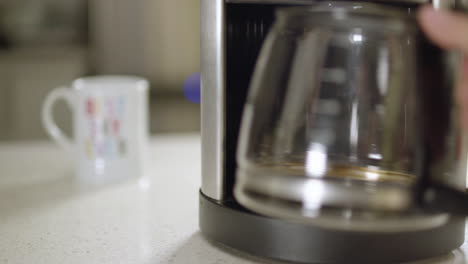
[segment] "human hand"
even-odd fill
[[[460,51],[463,55],[463,62],[461,66],[460,74],[456,89],[456,96],[460,107],[461,117],[461,121],[464,128],[468,130],[468,16],[454,12],[446,11],[436,10],[429,6],[423,6],[418,12],[418,19],[423,30],[431,40],[442,48]]]

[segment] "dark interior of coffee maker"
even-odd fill
[[[274,11],[279,5],[241,4],[230,4],[226,10],[227,30],[226,43],[226,57],[229,62],[226,66],[226,125],[226,143],[225,161],[226,175],[225,192],[229,198],[232,197],[236,165],[236,151],[242,112],[238,110],[243,108],[245,101],[254,66],[264,40],[274,20]]]

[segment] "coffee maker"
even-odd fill
[[[464,240],[465,217],[452,217],[443,225],[423,230],[386,232],[375,232],[348,230],[337,230],[266,216],[252,212],[239,204],[234,195],[237,168],[236,157],[242,114],[249,86],[259,52],[266,36],[273,23],[275,10],[282,7],[306,6],[317,1],[305,0],[201,0],[202,36],[202,184],[200,192],[199,222],[202,233],[208,238],[224,245],[256,256],[302,263],[328,263],[332,262],[359,263],[388,263],[403,262],[433,257],[448,253],[462,244]],[[405,0],[397,1],[369,1],[389,5],[418,7],[418,5],[430,3],[439,8],[451,8],[460,7],[461,3],[454,1]]]

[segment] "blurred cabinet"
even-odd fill
[[[154,58],[147,62],[147,66],[153,79],[163,87],[181,88],[183,82],[190,74],[200,71],[200,13],[199,0],[166,0],[154,1],[148,0],[148,7],[145,11],[145,15],[148,30],[147,41],[148,58]]]
[[[149,78],[153,84],[152,88],[160,92],[175,91],[181,91],[183,82],[191,73],[199,71],[199,0],[89,0],[89,26],[92,51],[92,65],[97,74],[135,74]]]
[[[87,70],[87,56],[86,49],[81,47],[63,47],[33,48],[17,48],[7,51],[0,52],[0,140],[18,140],[43,138],[47,135],[42,127],[40,115],[42,103],[46,95],[54,88],[68,84],[74,79],[86,74]],[[71,114],[63,102],[54,111],[57,122],[63,126],[66,131],[71,132]]]
[[[9,134],[11,129],[9,119],[10,121],[10,114],[11,110],[10,107],[11,103],[10,100],[11,96],[10,93],[12,85],[12,78],[10,78],[9,69],[5,67],[0,67],[0,140],[6,139]]]

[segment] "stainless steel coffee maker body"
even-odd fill
[[[202,0],[202,184],[200,192],[200,226],[203,234],[209,238],[226,245],[252,254],[270,258],[299,262],[346,262],[352,259],[354,263],[372,263],[401,262],[430,257],[448,253],[463,242],[464,234],[464,218],[452,217],[442,224],[417,230],[398,230],[360,229],[356,230],[338,229],[325,225],[316,225],[286,217],[281,214],[270,214],[241,205],[234,194],[237,179],[239,144],[239,132],[249,89],[255,66],[266,37],[275,21],[275,11],[280,8],[306,8],[317,1],[302,0]],[[438,1],[411,0],[407,1],[370,1],[379,4],[400,8],[413,13],[420,4],[430,3],[439,8],[449,8],[458,4],[454,1]],[[362,253],[362,248],[366,248],[366,254]]]

